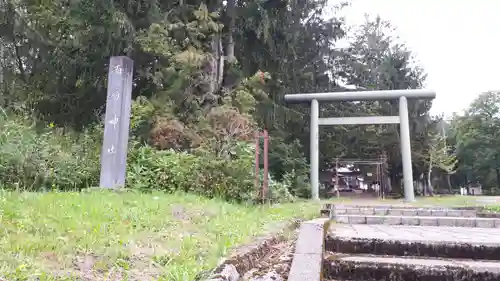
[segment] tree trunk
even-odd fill
[[[391,179],[389,176],[389,169],[388,165],[387,160],[388,159],[386,150],[385,149],[382,153],[383,164],[382,165],[382,176],[381,183],[382,181],[385,183],[380,185],[383,186],[384,190],[384,192],[386,195],[391,192],[392,192],[392,184]]]
[[[429,165],[427,175],[427,188],[426,188],[429,194],[429,196],[433,196],[432,177],[432,170],[433,160],[431,155],[429,162]]]
[[[432,185],[429,185],[428,188],[428,192],[429,196],[432,196],[430,197],[434,196],[434,189]]]
[[[425,175],[424,177],[424,173],[421,173],[418,181],[419,185],[419,191],[421,191],[421,195],[425,197],[427,194],[427,180]],[[421,190],[420,188],[421,186]]]
[[[224,64],[224,59],[222,51],[223,47],[221,37],[219,34],[214,36],[211,43],[212,51],[212,55],[210,67],[210,77],[209,94],[214,95],[219,91],[221,84],[223,76]]]
[[[453,193],[451,182],[451,175],[449,174],[447,174],[446,179],[447,177],[447,181],[449,192],[452,193]]]
[[[211,43],[211,55],[209,63],[208,72],[208,87],[206,92],[203,96],[203,102],[202,100],[203,107],[207,110],[211,108],[218,101],[219,93],[224,75],[224,58],[222,36],[220,32],[212,36]],[[212,12],[216,11],[221,8],[222,2],[215,1],[210,3],[208,7],[208,11]]]
[[[233,37],[234,28],[235,24],[235,4],[236,0],[227,0],[227,5],[226,10],[227,8],[226,16],[227,14],[227,25],[228,29],[226,38],[227,42],[226,43],[225,50],[226,60],[230,62],[231,62],[235,59],[234,54],[235,45]]]
[[[497,187],[497,188],[500,187],[500,169],[496,168],[498,169],[495,169],[496,173]]]

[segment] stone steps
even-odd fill
[[[352,208],[357,209],[385,209],[392,210],[396,209],[413,210],[456,210],[477,211],[479,207],[466,207],[460,206],[454,207],[448,206],[450,207],[428,206],[412,206],[402,204],[398,205],[386,205],[382,204],[372,205],[367,205],[345,204],[332,204],[328,203],[323,205],[323,209],[333,209],[334,207],[338,209]]]
[[[432,257],[449,258],[465,258],[491,260],[500,260],[500,229],[496,228],[483,229],[479,228],[439,227],[411,226],[371,225],[342,225],[332,225],[329,232],[325,238],[325,251],[359,254],[378,254],[383,255]]]
[[[461,217],[452,217],[422,216],[403,216],[381,215],[368,215],[338,214],[334,216],[336,223],[347,224],[375,224],[398,225],[427,226],[442,226],[465,227],[496,228],[500,228],[500,219],[492,218]]]
[[[336,209],[336,215],[377,215],[402,216],[425,216],[448,217],[476,217],[477,214],[475,210],[464,210],[442,209],[416,208],[413,209],[409,208],[345,208],[340,209]]]
[[[448,217],[474,217],[481,216],[482,212],[478,212],[477,208],[436,208],[438,207],[429,208],[410,206],[388,206],[382,205],[372,206],[350,205],[341,205],[325,204],[321,211],[322,216],[331,218],[337,215],[380,215],[403,216],[425,216]]]
[[[429,208],[390,206],[328,206],[328,216],[337,224],[332,224],[328,233],[325,237],[325,251],[322,266],[324,280],[337,281],[461,281],[480,281],[500,280],[500,219],[479,217],[480,213],[475,209],[462,208],[458,209],[444,208]]]
[[[444,258],[469,259],[494,260],[500,260],[500,248],[497,244],[477,243],[472,244],[466,243],[462,243],[438,241],[412,241],[390,240],[361,238],[337,237],[327,236],[325,243],[325,251],[358,254],[370,254],[379,255],[402,256],[431,257]]]
[[[325,278],[342,280],[399,281],[496,281],[500,280],[500,262],[468,260],[427,259],[412,257],[403,257],[343,254],[327,252],[323,262],[323,274]]]

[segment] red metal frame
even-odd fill
[[[255,186],[257,193],[261,195],[262,202],[265,202],[267,197],[268,191],[268,158],[269,142],[269,138],[268,131],[264,130],[263,132],[255,132]],[[259,160],[260,144],[260,140],[261,136],[264,140],[263,153],[263,162],[264,176],[262,186],[262,188],[259,187],[260,183],[259,178],[259,173],[260,165]]]

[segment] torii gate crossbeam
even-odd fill
[[[403,170],[405,201],[415,201],[413,182],[413,178],[408,110],[407,99],[435,99],[436,93],[431,90],[417,89],[419,90],[397,90],[375,91],[360,91],[344,92],[297,94],[291,94],[285,95],[285,100],[291,102],[310,102],[311,106],[310,140],[310,174],[312,199],[319,200],[319,125],[352,125],[375,124],[400,124],[400,135]],[[380,116],[358,117],[319,118],[319,101],[325,102],[340,101],[357,101],[380,100],[394,100],[399,99],[399,116]]]

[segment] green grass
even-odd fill
[[[491,204],[493,205],[489,205],[485,206],[484,210],[489,212],[500,213],[500,204]]]
[[[235,246],[250,242],[252,238],[268,231],[278,223],[298,217],[309,218],[319,215],[319,203],[305,202],[259,207],[237,205],[187,194],[166,195],[162,193],[148,194],[127,192],[121,193],[98,191],[78,193],[16,193],[0,191],[0,279],[17,280],[193,280],[200,271],[210,269]]]

